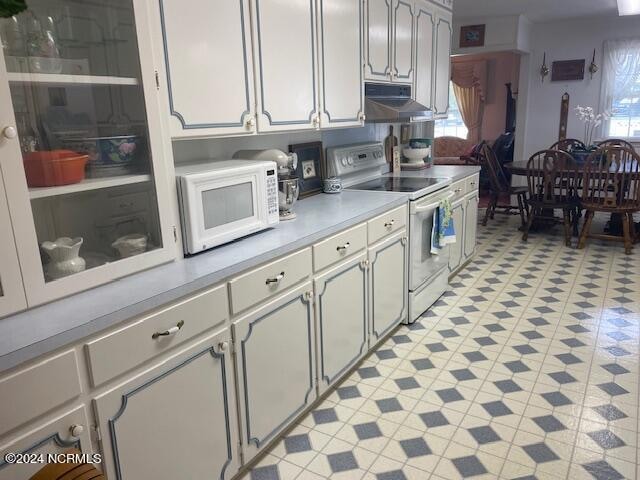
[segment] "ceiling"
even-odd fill
[[[612,16],[617,14],[617,0],[454,0],[454,15],[456,19],[462,18],[515,15],[523,14],[533,22],[544,22],[556,20],[603,15]]]

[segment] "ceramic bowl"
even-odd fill
[[[140,254],[145,252],[147,247],[148,237],[142,234],[131,234],[118,238],[111,246],[119,252],[121,258],[125,258]]]

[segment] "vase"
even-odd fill
[[[71,238],[67,237],[61,237],[52,242],[48,241],[43,242],[41,246],[42,250],[47,253],[51,261],[45,266],[45,273],[52,281],[72,274],[78,273],[85,270],[86,266],[85,260],[79,256],[79,251],[83,241],[82,237]]]

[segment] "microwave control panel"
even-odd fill
[[[277,178],[274,170],[267,170],[267,206],[269,221],[269,223],[272,223],[274,218],[277,220],[279,217],[278,194]]]

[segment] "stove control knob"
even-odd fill
[[[348,157],[348,163],[349,165],[353,165],[354,161],[353,157]]]
[[[347,165],[347,159],[346,157],[342,157],[341,162],[342,165],[346,167]]]

